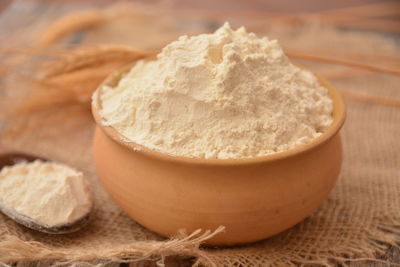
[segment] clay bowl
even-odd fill
[[[215,229],[222,224],[227,230],[205,243],[209,245],[233,245],[252,242],[267,238],[283,231],[298,223],[315,211],[329,195],[338,177],[342,161],[342,148],[339,133],[345,119],[345,107],[339,92],[323,78],[319,78],[320,82],[329,89],[329,94],[334,103],[333,123],[327,132],[308,144],[300,146],[288,151],[261,157],[237,159],[203,159],[174,156],[154,151],[126,139],[113,128],[102,124],[102,119],[99,115],[100,104],[99,97],[102,86],[93,95],[92,109],[97,125],[95,132],[93,147],[94,159],[98,176],[104,188],[115,201],[128,215],[147,228],[164,236],[170,236],[176,234],[178,230],[184,228],[189,232],[199,229]],[[127,68],[113,74],[103,83],[113,87],[128,70]]]

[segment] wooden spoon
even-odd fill
[[[86,214],[72,223],[68,223],[51,227],[44,224],[25,215],[20,213],[13,208],[8,206],[0,200],[0,211],[16,222],[22,225],[31,229],[46,233],[53,234],[61,234],[74,232],[84,227],[90,219],[91,211]],[[33,155],[23,153],[16,151],[9,150],[4,148],[4,146],[0,145],[0,172],[3,167],[7,166],[11,166],[18,163],[23,162],[31,162],[36,160],[49,161],[49,160],[44,158]]]

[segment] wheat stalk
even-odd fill
[[[98,10],[90,10],[86,11],[69,14],[59,19],[53,23],[51,25],[45,32],[40,35],[36,43],[35,42],[35,47],[42,48],[46,47],[58,40],[65,35],[85,29],[97,26],[107,20],[107,16],[102,12]]]
[[[400,71],[399,69],[395,69],[379,66],[366,64],[358,62],[341,59],[329,57],[320,56],[316,55],[306,54],[296,52],[286,51],[286,54],[290,57],[314,61],[326,62],[326,63],[342,65],[357,68],[366,70],[371,71],[379,72],[396,75],[400,75]]]
[[[153,55],[155,52],[149,52],[125,46],[113,45],[103,45],[90,48],[79,49],[63,56],[57,60],[45,65],[43,69],[43,78],[48,78],[67,73],[76,71],[87,68],[92,68],[102,64],[114,62],[127,63],[146,57]]]
[[[341,91],[341,92],[346,98],[360,102],[376,104],[395,107],[400,107],[400,99],[383,97],[372,95],[361,93],[350,91]]]
[[[381,2],[376,2],[362,5],[358,6],[352,6],[343,8],[331,9],[327,11],[320,13],[325,14],[345,16],[371,17],[399,16],[400,14],[400,10],[398,1],[379,1]]]

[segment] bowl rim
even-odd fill
[[[98,128],[107,136],[119,144],[132,151],[154,159],[169,162],[179,163],[183,164],[216,166],[233,165],[246,165],[270,162],[280,160],[307,153],[323,145],[335,136],[343,126],[346,116],[346,110],[342,95],[333,85],[320,75],[314,73],[320,84],[328,89],[328,94],[333,102],[333,122],[325,132],[307,144],[300,145],[288,150],[268,155],[244,158],[230,158],[226,159],[204,158],[198,158],[174,155],[158,151],[139,144],[128,139],[111,126],[103,124],[104,120],[99,113],[101,107],[100,92],[104,85],[114,87],[125,74],[127,74],[134,64],[130,64],[110,74],[98,87],[94,92],[92,96],[92,101],[91,105],[92,113]],[[306,69],[301,66],[297,65],[301,68]]]

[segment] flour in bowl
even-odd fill
[[[104,86],[100,91],[101,108],[100,112],[105,124],[113,127],[128,139],[149,148],[172,155],[201,158],[246,158],[267,155],[288,150],[297,146],[308,143],[325,132],[332,122],[333,105],[326,88],[321,85],[313,74],[292,64],[284,53],[277,41],[258,37],[252,33],[247,33],[243,27],[235,31],[226,23],[213,34],[203,34],[191,37],[183,36],[165,47],[154,61],[139,61],[119,82],[115,88]]]

